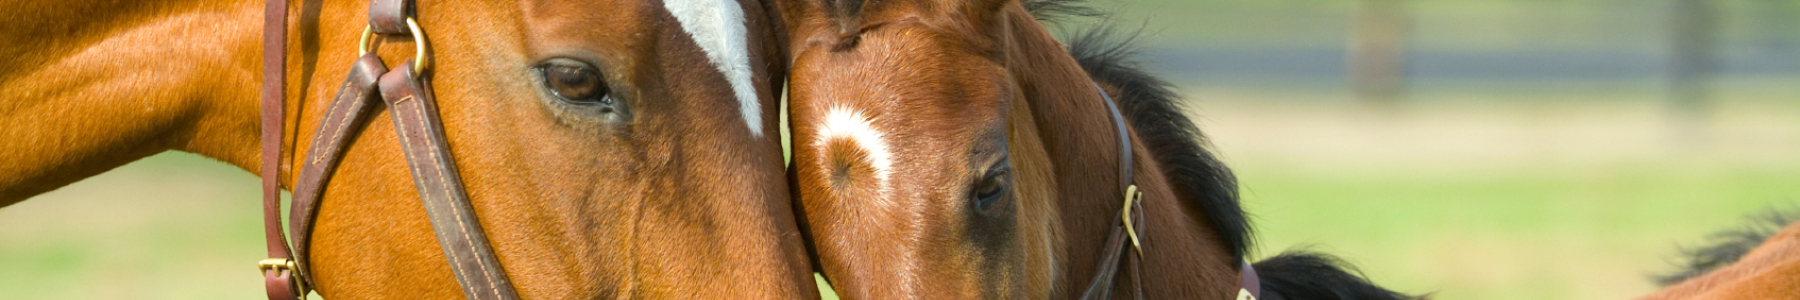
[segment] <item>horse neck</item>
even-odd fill
[[[1056,245],[1052,270],[1056,297],[1074,298],[1091,278],[1110,228],[1120,210],[1123,194],[1118,173],[1120,157],[1115,124],[1094,82],[1051,34],[1020,6],[1013,6],[1005,11],[1008,19],[1008,65],[1026,105],[1015,105],[1013,120],[1030,122],[1053,174],[1054,207],[1036,209],[1037,213],[1055,214],[1051,222],[1033,223],[1057,227],[1046,234],[1057,236],[1046,240]],[[1236,261],[1208,223],[1198,217],[1188,203],[1178,196],[1135,131],[1130,131],[1134,156],[1134,182],[1144,194],[1145,216],[1143,270],[1124,270],[1141,274],[1146,294],[1153,298],[1181,298],[1205,294],[1228,295],[1237,287]],[[1132,276],[1121,276],[1118,286],[1132,285]],[[1033,222],[1028,215],[1022,222]]]
[[[190,152],[229,163],[254,174],[259,170],[260,112],[258,97],[262,9],[260,1],[187,0],[179,1],[71,1],[48,5],[26,5],[1,24],[0,36],[0,100],[0,146],[0,188],[1,207],[151,155],[170,150]],[[295,128],[316,128],[317,121],[301,122],[303,116],[317,116],[330,96],[306,91],[332,89],[307,82],[342,77],[344,65],[354,54],[355,35],[360,32],[361,1],[296,1],[300,9],[290,16],[290,29],[289,58],[289,81],[285,146],[291,160],[294,142],[311,136],[297,136]],[[444,265],[441,257],[414,259],[396,251],[338,252],[337,257],[354,257],[363,268],[314,265],[313,272],[348,270],[359,274],[320,277],[319,288],[330,288],[333,280],[377,283],[408,291],[429,290],[408,296],[445,299],[459,294],[448,272],[435,272]],[[429,228],[417,223],[385,229],[395,236],[368,236],[364,243],[350,246],[366,248],[370,244],[406,244],[436,252]],[[314,262],[327,263],[332,251],[313,248]],[[398,200],[393,197],[365,197],[367,201],[343,202],[362,204]],[[407,178],[401,174],[378,179],[405,184]],[[285,186],[292,186],[290,171],[279,172]],[[316,73],[310,62],[327,60]],[[406,205],[392,204],[386,207],[417,207],[416,199]],[[366,209],[390,215],[399,210]],[[340,173],[339,179],[366,180],[352,176]],[[411,49],[388,48],[397,54]],[[318,38],[319,31],[335,35]],[[331,230],[323,225],[315,233]]]
[[[145,157],[171,149],[198,153],[251,170],[256,170],[257,110],[255,99],[259,3],[217,0],[182,1],[64,1],[14,6],[0,27],[11,28],[0,34],[0,64],[0,125],[0,159],[9,163],[0,164],[0,206],[4,206]]]

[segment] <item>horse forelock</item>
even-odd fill
[[[724,76],[738,101],[741,113],[751,134],[759,138],[763,133],[759,98],[754,83],[754,74],[752,69],[744,9],[736,0],[663,0],[664,8],[675,17],[681,27],[704,52],[713,66]]]

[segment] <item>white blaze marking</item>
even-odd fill
[[[818,134],[824,138],[818,141],[820,149],[828,149],[827,144],[837,139],[844,138],[848,139],[865,153],[870,167],[874,172],[880,193],[885,196],[890,188],[888,179],[892,162],[892,156],[884,140],[885,135],[870,124],[870,120],[854,109],[834,106],[828,112],[824,125]]]
[[[719,70],[729,82],[740,103],[740,108],[750,130],[754,135],[760,137],[762,128],[759,103],[752,77],[752,72],[746,39],[747,32],[742,9],[736,0],[664,0],[664,6],[677,20],[681,26],[706,53],[713,66]]]

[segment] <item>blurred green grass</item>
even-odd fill
[[[1690,121],[1674,118],[1659,103],[1653,85],[1557,88],[1480,85],[1416,90],[1399,107],[1370,107],[1341,92],[1190,86],[1186,94],[1201,100],[1195,111],[1221,156],[1238,174],[1245,204],[1257,229],[1258,255],[1264,257],[1298,246],[1344,256],[1377,282],[1404,292],[1436,294],[1436,299],[1618,299],[1639,296],[1654,290],[1646,275],[1670,272],[1680,246],[1699,245],[1706,234],[1739,225],[1742,216],[1770,207],[1792,207],[1800,202],[1800,123],[1800,104],[1791,100],[1800,92],[1789,80],[1743,79],[1722,83],[1708,118]]]
[[[1667,259],[1674,257],[1676,245],[1698,243],[1704,233],[1734,225],[1738,216],[1766,206],[1790,202],[1799,191],[1800,172],[1741,165],[1684,166],[1634,162],[1590,166],[1574,171],[1529,164],[1471,174],[1440,172],[1369,172],[1361,170],[1321,171],[1303,167],[1256,167],[1254,162],[1238,163],[1248,209],[1254,215],[1264,257],[1291,247],[1311,245],[1316,249],[1350,258],[1379,283],[1406,292],[1435,292],[1439,299],[1619,299],[1647,293],[1653,288],[1645,278],[1648,273],[1670,271]]]
[[[0,296],[4,299],[250,299],[261,297],[261,280],[255,264],[262,256],[258,180],[254,176],[230,166],[186,153],[168,153],[149,158],[0,210]]]
[[[1740,217],[1766,207],[1799,203],[1800,154],[1800,105],[1789,100],[1800,88],[1774,86],[1786,81],[1732,83],[1697,139],[1675,133],[1645,87],[1604,91],[1464,92],[1467,88],[1419,91],[1412,97],[1428,99],[1388,109],[1366,108],[1337,92],[1187,86],[1186,94],[1200,100],[1194,111],[1218,152],[1238,174],[1258,236],[1257,258],[1302,245],[1346,257],[1379,283],[1410,293],[1433,292],[1441,299],[1615,299],[1638,296],[1653,290],[1645,274],[1670,271],[1678,246],[1699,244],[1708,232],[1736,226]],[[0,208],[0,290],[6,299],[247,299],[261,294],[254,262],[261,258],[256,179],[244,171],[189,154],[173,153],[156,156],[8,208]]]

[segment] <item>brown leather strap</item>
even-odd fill
[[[1122,262],[1131,256],[1126,253],[1130,247],[1126,238],[1125,229],[1122,225],[1114,225],[1109,232],[1108,238],[1102,249],[1101,259],[1093,277],[1080,298],[1086,300],[1098,300],[1111,299],[1118,276],[1121,272]],[[1141,210],[1134,210],[1134,219],[1136,227],[1142,228],[1142,215]],[[1142,298],[1141,285],[1135,285],[1137,280],[1134,276],[1135,297]],[[1140,269],[1136,260],[1132,260],[1131,269],[1135,272]],[[1115,218],[1115,223],[1122,223],[1121,219]]]
[[[265,277],[265,288],[269,299],[294,299],[299,297],[300,289],[291,264],[291,255],[281,228],[279,176],[280,172],[285,113],[284,108],[285,99],[286,26],[287,4],[286,0],[266,0],[265,5],[263,31],[263,76],[261,86],[261,140],[262,162],[260,174],[262,180],[265,232],[268,259],[259,264]]]
[[[1108,109],[1112,120],[1115,126],[1117,139],[1119,141],[1120,169],[1121,191],[1125,191],[1130,186],[1135,185],[1134,176],[1134,155],[1126,122],[1113,98],[1097,83],[1093,84],[1102,98],[1103,102]]]
[[[388,106],[416,185],[440,245],[468,299],[518,299],[517,295],[502,269],[477,220],[453,161],[428,81],[413,73],[410,61],[380,78],[380,93]]]
[[[414,16],[413,0],[374,0],[370,2],[369,23],[374,32],[382,34],[397,34],[402,35],[410,33],[405,19]]]
[[[289,271],[279,270],[264,270],[266,296],[272,300],[296,300],[301,297],[295,289],[294,281],[295,279]]]
[[[1095,269],[1095,273],[1079,299],[1088,300],[1100,300],[1111,299],[1112,288],[1120,265],[1118,257],[1122,256],[1124,240],[1121,236],[1122,226],[1116,226],[1109,232],[1109,237],[1104,245],[1099,264]]]
[[[1133,296],[1141,299],[1143,295],[1136,273],[1140,270],[1139,261],[1133,256],[1128,255],[1127,250],[1133,246],[1128,243],[1127,237],[1136,233],[1128,233],[1122,215],[1114,218],[1106,241],[1103,245],[1102,255],[1095,270],[1095,274],[1080,299],[1089,300],[1112,299],[1112,294],[1122,263],[1128,264],[1133,273]],[[1134,184],[1134,162],[1129,133],[1124,119],[1113,99],[1096,82],[1095,87],[1099,92],[1115,126],[1119,142],[1120,164],[1120,194],[1132,201],[1130,212],[1133,229],[1143,229],[1143,210],[1138,198],[1125,194]]]
[[[385,65],[375,53],[369,52],[355,61],[319,126],[307,152],[293,190],[290,212],[289,225],[293,233],[293,249],[299,280],[310,280],[307,261],[310,239],[318,205],[323,195],[324,189],[351,141],[366,123],[377,104],[375,86],[380,75],[387,72]]]

